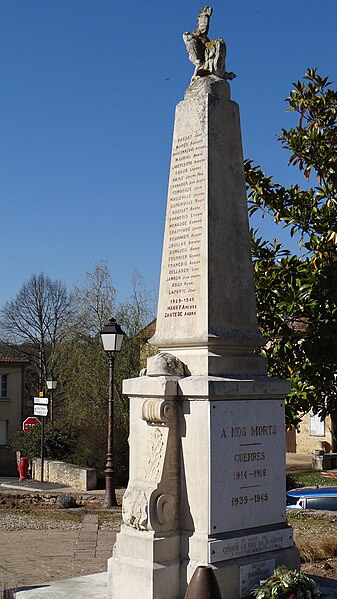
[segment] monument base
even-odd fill
[[[183,599],[188,585],[197,567],[208,563],[207,559],[201,560],[180,559],[179,555],[180,545],[180,539],[179,535],[159,537],[153,533],[145,534],[139,531],[129,531],[123,525],[122,530],[118,535],[113,557],[108,560],[108,582],[109,596],[113,599],[129,599],[134,596],[143,599]],[[292,546],[287,548],[211,563],[223,596],[227,599],[248,599],[253,586],[259,585],[260,580],[268,578],[275,568],[282,565],[290,569],[299,569],[300,564],[298,550]],[[182,547],[188,545],[188,538],[182,534],[181,541]],[[232,539],[232,543],[237,543],[238,539]]]
[[[123,502],[123,526],[118,536],[113,556],[109,561],[109,597],[116,599],[130,599],[135,593],[142,599],[182,599],[196,566],[209,564],[213,566],[223,596],[229,599],[248,597],[251,588],[280,564],[296,570],[299,566],[298,552],[294,547],[292,529],[287,525],[285,509],[285,440],[284,399],[289,383],[264,376],[246,377],[195,377],[145,376],[124,382],[123,392],[130,397],[130,480]]]
[[[223,562],[212,564],[217,581],[221,590],[222,597],[226,599],[249,599],[251,590],[253,587],[258,585],[260,581],[269,577],[275,568],[282,565],[291,570],[299,570],[300,562],[298,551],[295,547],[290,547],[285,549],[231,560]],[[187,580],[185,591],[190,581],[195,570],[200,564],[197,562],[181,563],[181,581]],[[181,594],[176,597],[180,599],[184,597],[184,587],[182,587]]]
[[[108,560],[108,581],[109,597],[121,599],[129,599],[136,597],[143,599],[153,599],[157,597],[168,599],[177,599],[180,595],[180,560],[179,556],[180,546],[180,535],[174,532],[166,535],[159,535],[151,531],[139,531],[123,525],[121,531],[117,536],[116,544],[114,550],[114,556]]]

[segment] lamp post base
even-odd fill
[[[105,493],[103,503],[103,508],[110,508],[115,507],[118,505],[116,497],[114,481],[114,474],[113,472],[109,470],[109,472],[105,471]]]
[[[114,497],[107,496],[107,494],[105,494],[105,495],[102,506],[104,509],[108,509],[119,506],[118,505],[115,495]]]

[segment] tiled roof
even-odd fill
[[[29,362],[30,361],[26,358],[21,357],[13,355],[8,354],[4,354],[0,353],[0,363],[10,363],[25,364]]]
[[[156,320],[158,319],[155,319],[145,327],[144,328],[141,332],[142,336],[146,339],[148,340],[149,339],[155,334],[156,326]]]

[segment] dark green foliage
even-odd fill
[[[59,460],[72,463],[74,452],[76,446],[78,433],[75,428],[68,423],[60,422],[52,424],[48,422],[45,426],[45,441],[44,446],[46,459]],[[10,442],[11,449],[20,451],[22,455],[32,459],[41,456],[41,427],[37,426],[27,432],[21,431],[14,435]]]
[[[283,147],[291,152],[289,163],[299,168],[308,182],[312,174],[317,180],[313,187],[303,189],[298,184],[287,188],[273,182],[272,177],[266,177],[259,167],[253,166],[251,162],[246,162],[246,171],[252,213],[258,208],[272,214],[276,222],[289,227],[291,234],[299,233],[305,248],[324,258],[323,251],[330,255],[335,254],[337,213],[337,92],[331,89],[331,85],[327,78],[321,78],[314,69],[309,69],[304,77],[305,81],[294,83],[295,88],[287,99],[289,106],[288,111],[297,111],[299,118],[298,126],[288,130],[284,129],[279,137]]]
[[[297,571],[290,571],[284,566],[280,566],[274,570],[272,574],[265,580],[261,580],[259,584],[251,590],[251,595],[256,599],[304,599],[319,599],[322,595],[313,579],[309,578],[308,576]]]
[[[295,165],[304,174],[304,188],[297,185],[286,188],[276,183],[250,162],[246,162],[246,178],[251,215],[257,210],[270,213],[276,223],[289,230],[291,236],[298,235],[301,256],[293,256],[276,241],[272,242],[265,241],[253,232],[252,244],[258,307],[259,323],[269,342],[261,352],[267,357],[271,374],[289,378],[293,387],[287,402],[287,417],[289,425],[296,425],[301,414],[312,408],[323,417],[336,411],[337,397],[335,378],[337,367],[337,181],[337,92],[333,91],[327,78],[321,78],[314,69],[308,69],[303,82],[297,82],[287,99],[289,110],[298,112],[298,126],[282,132],[279,138],[283,147],[290,152],[289,164]]]

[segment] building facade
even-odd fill
[[[11,355],[1,354],[0,355],[0,476],[13,476],[17,473],[15,453],[8,445],[9,440],[15,432],[22,429],[24,402],[24,373],[27,360]]]

